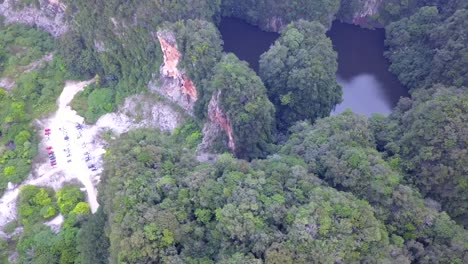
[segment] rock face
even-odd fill
[[[359,25],[361,25],[367,23],[367,18],[373,16],[377,14],[383,0],[363,0],[359,6],[360,7],[354,14],[353,23]]]
[[[204,124],[203,133],[203,141],[198,148],[198,152],[202,152],[209,151],[211,147],[223,131],[227,135],[228,141],[227,145],[232,152],[236,151],[235,150],[235,144],[233,131],[231,123],[229,119],[219,106],[221,95],[221,91],[217,91],[219,92],[214,93],[210,101],[208,108],[208,122]]]
[[[193,113],[193,107],[198,98],[198,94],[194,84],[183,70],[179,69],[178,65],[182,56],[177,47],[174,33],[165,31],[163,31],[156,34],[163,52],[164,61],[160,68],[160,78],[159,82],[152,80],[149,84],[149,89],[155,91],[163,96],[176,103],[189,113],[191,116]]]
[[[383,0],[350,0],[342,3],[339,19],[345,22],[366,27],[381,27],[384,26],[380,24],[374,19],[379,13],[381,7],[384,2]]]
[[[5,16],[5,23],[21,23],[29,25],[34,25],[48,32],[54,37],[58,37],[67,32],[69,27],[66,22],[65,15],[66,5],[58,0],[39,0],[39,5],[38,7],[31,5],[25,7],[21,9],[18,9],[21,0],[5,0],[0,2],[0,15]]]
[[[97,121],[96,126],[102,128],[108,128],[114,131],[114,133],[118,134],[127,133],[130,129],[143,128],[157,128],[163,131],[172,132],[183,122],[183,116],[166,103],[157,101],[154,97],[155,96],[135,95],[126,99],[124,103],[117,112],[104,115]]]

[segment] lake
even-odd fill
[[[335,21],[327,34],[331,38],[334,48],[338,54],[338,62],[337,81],[343,88],[343,101],[332,114],[337,114],[349,108],[355,112],[369,116],[374,113],[389,114],[401,96],[408,96],[407,90],[401,85],[396,77],[388,71],[389,63],[383,55],[384,49],[385,30],[381,29],[371,30]],[[260,55],[267,51],[272,43],[280,36],[276,33],[266,32],[239,19],[231,18],[222,18],[219,28],[224,42],[224,51],[233,53],[242,60],[247,61],[252,69],[258,72]]]
[[[388,71],[390,65],[387,59],[383,55],[385,48],[384,44],[385,36],[385,32],[382,28],[373,30],[360,28],[360,27],[335,21],[327,34],[331,38],[334,48],[338,54],[338,63],[337,80],[343,88],[343,102],[337,106],[333,113],[339,113],[350,107],[354,112],[369,116],[374,113],[389,114],[397,103],[401,96],[408,96],[408,92],[400,83],[396,76]]]
[[[251,68],[255,70],[258,73],[260,55],[267,51],[274,42],[280,35],[276,33],[262,31],[257,27],[249,24],[240,19],[230,18],[222,18],[222,19],[218,28],[222,36],[224,43],[224,51],[233,53],[240,59],[248,62]]]

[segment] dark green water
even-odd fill
[[[334,22],[332,27],[327,34],[331,39],[334,47],[338,54],[338,63],[337,80],[343,88],[343,102],[337,106],[333,114],[339,113],[349,108],[355,112],[369,116],[374,113],[389,114],[401,96],[408,96],[406,89],[401,85],[396,77],[388,71],[389,64],[383,55],[385,49],[384,45],[385,33],[383,29],[373,30],[365,29],[352,25],[338,22]],[[236,54],[239,58],[248,62],[251,67],[258,72],[258,62],[261,54],[267,51],[279,36],[278,34],[264,31],[241,20],[232,18],[223,18],[219,27],[224,43],[224,50]]]

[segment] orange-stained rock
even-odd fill
[[[188,78],[186,74],[184,74],[182,75],[183,83],[183,87],[182,85],[183,91],[183,93],[187,95],[191,98],[194,98],[194,101],[196,101],[198,97],[197,91],[195,86],[192,81]]]
[[[163,52],[164,61],[162,66],[162,70],[163,74],[167,77],[176,78],[178,77],[179,72],[177,68],[181,55],[180,53],[175,46],[170,44],[162,35],[163,34],[158,34],[158,39],[160,43],[161,48]]]
[[[234,152],[235,150],[235,145],[232,126],[230,120],[222,110],[219,105],[221,95],[221,91],[219,91],[215,94],[213,94],[208,107],[208,116],[210,121],[220,126],[221,128],[226,134],[228,138],[228,146],[230,150]]]
[[[177,48],[175,36],[172,32],[163,31],[156,34],[160,44],[163,54],[164,61],[160,68],[160,80],[159,84],[154,81],[150,82],[149,87],[163,96],[173,101],[182,107],[190,114],[192,114],[194,105],[198,98],[198,94],[195,85],[185,72],[178,68],[178,65],[182,55]]]

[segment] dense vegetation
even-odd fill
[[[280,129],[286,131],[293,123],[303,120],[309,120],[313,122],[318,118],[328,116],[337,104],[341,102],[341,88],[336,81],[337,61],[337,56],[332,47],[331,41],[325,35],[325,29],[320,23],[301,20],[290,24],[282,33],[281,36],[269,50],[260,57],[260,75],[268,89],[268,93],[277,110],[277,121]]]
[[[393,159],[397,159],[408,176],[406,181],[418,187],[422,194],[441,202],[442,208],[452,216],[464,221],[464,225],[467,225],[468,213],[468,189],[467,180],[468,170],[466,166],[468,159],[466,144],[468,140],[468,136],[466,132],[468,119],[468,96],[465,88],[457,89],[453,87],[446,87],[437,85],[427,90],[417,90],[412,95],[413,99],[403,99],[387,121],[377,117],[373,120],[377,138],[380,146]]]
[[[292,1],[272,0],[264,1],[246,0],[242,1],[228,0],[222,0],[222,15],[225,16],[241,18],[252,24],[257,25],[266,30],[277,31],[291,22],[295,20],[303,19],[313,21],[317,21],[328,27],[329,27],[335,15],[338,11],[340,7],[340,0],[308,0]]]
[[[254,158],[265,157],[269,152],[269,144],[273,141],[272,137],[274,121],[274,107],[268,99],[265,88],[262,82],[252,69],[249,68],[247,62],[242,62],[233,54],[227,54],[216,66],[216,70],[208,85],[214,97],[219,97],[221,110],[226,114],[232,128],[235,145],[235,153],[237,157],[248,159]]]
[[[74,263],[78,256],[79,252],[77,248],[77,236],[80,230],[80,225],[90,213],[90,209],[88,204],[84,202],[84,195],[76,185],[65,186],[56,193],[51,189],[49,189],[26,185],[21,188],[19,203],[19,224],[24,228],[23,233],[19,236],[16,247],[19,254],[18,263],[38,263]],[[56,216],[59,212],[65,217],[63,228],[58,233],[54,233],[49,227],[43,224],[44,220],[49,220]]]
[[[464,86],[468,86],[468,70],[466,66],[468,63],[468,50],[465,37],[468,33],[468,10],[464,9],[458,10],[451,16],[445,20],[443,20],[436,7],[422,7],[417,13],[410,17],[391,24],[387,27],[387,38],[386,43],[390,48],[386,54],[389,59],[392,63],[390,70],[395,73],[403,84],[410,89],[428,86],[433,83],[442,83],[447,85]]]
[[[332,260],[353,261],[376,257],[383,259],[388,257],[390,243],[385,228],[375,217],[372,209],[367,202],[325,186],[316,176],[307,172],[304,162],[299,159],[277,156],[267,160],[249,163],[224,155],[213,165],[197,163],[191,151],[173,145],[167,136],[148,131],[136,131],[123,137],[112,145],[110,154],[106,161],[108,169],[104,179],[104,206],[110,222],[110,262],[150,263],[155,262],[209,263],[218,262],[232,263],[241,262],[255,263],[263,259],[271,259],[273,263],[309,262],[314,259],[326,262]],[[355,243],[357,236],[361,242]]]
[[[42,117],[51,112],[56,108],[55,102],[64,84],[64,80],[69,76],[60,57],[52,53],[55,44],[52,38],[44,32],[17,25],[5,27],[0,24],[0,79],[5,80],[8,87],[0,87],[0,176],[0,193],[2,195],[9,181],[15,184],[21,183],[29,173],[32,161],[37,156],[38,134],[35,128],[31,125],[31,121],[36,118]],[[52,60],[44,59],[50,55]]]
[[[446,18],[451,15],[457,10],[468,7],[468,2],[465,0],[387,0],[381,2],[381,4],[377,7],[378,13],[371,17],[363,18],[358,18],[358,22],[371,25],[386,26],[392,22],[397,21],[405,17],[409,17],[417,12],[420,7],[430,6],[437,7],[442,17]],[[348,0],[344,1],[341,1],[341,5],[340,10],[337,16],[341,19],[348,21],[355,19],[354,15],[360,11],[362,12],[366,0]],[[374,1],[371,5],[376,3]]]
[[[182,57],[179,66],[194,82],[199,96],[194,116],[170,135],[151,129],[133,130],[109,141],[99,193],[100,209],[93,215],[78,186],[66,186],[56,192],[49,188],[22,186],[18,201],[18,219],[7,224],[2,230],[10,239],[0,238],[0,263],[9,263],[8,256],[17,251],[17,263],[72,263],[89,264],[124,263],[466,263],[468,259],[468,172],[467,131],[468,115],[467,2],[463,0],[384,0],[370,24],[385,26],[390,69],[410,92],[412,98],[402,98],[390,116],[376,115],[369,118],[348,111],[334,117],[326,117],[341,99],[341,89],[336,82],[337,56],[325,33],[335,15],[348,21],[363,7],[363,0],[278,1],[187,0],[169,1],[76,0],[66,2],[70,31],[56,40],[44,32],[23,26],[0,24],[0,79],[5,87],[0,87],[0,195],[9,183],[20,184],[28,174],[38,151],[38,133],[31,122],[53,111],[65,79],[95,77],[97,82],[76,96],[72,106],[91,123],[112,110],[129,95],[146,91],[149,80],[158,78],[162,55],[156,33],[163,30],[173,32]],[[222,54],[222,41],[215,25],[221,16],[237,17],[268,30],[282,30],[280,39],[260,59],[260,77],[234,54]],[[201,126],[208,120],[208,104],[213,98],[218,100],[218,117],[226,117],[232,127],[235,149],[231,154],[227,145],[211,146],[220,154],[209,162],[200,162],[198,146],[201,140]],[[60,215],[65,218],[61,230],[52,228],[46,223]],[[16,8],[38,5],[38,1],[21,0]],[[225,144],[226,137],[215,142]]]

